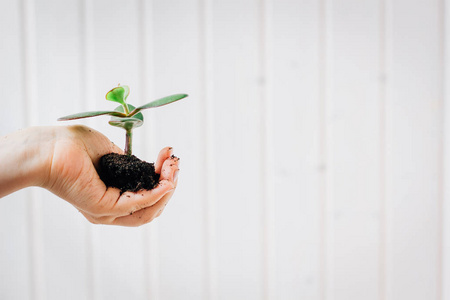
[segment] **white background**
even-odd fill
[[[130,103],[140,105],[169,94],[189,93],[189,99],[144,113],[147,123],[135,132],[134,152],[140,157],[153,162],[160,148],[171,145],[182,161],[178,190],[160,218],[138,229],[90,225],[74,207],[44,190],[28,188],[0,200],[0,299],[212,299],[411,300],[450,299],[450,76],[450,3],[444,0],[121,0],[1,0],[0,40],[1,135],[32,125],[57,125],[57,117],[86,110],[113,109],[116,105],[103,99],[106,92],[119,83],[131,86]],[[81,122],[106,134],[115,144],[124,144],[124,132],[107,124],[107,116]]]

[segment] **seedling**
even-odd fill
[[[130,91],[129,87],[125,85],[120,85],[110,90],[106,95],[106,99],[112,101],[122,104],[113,111],[96,111],[79,113],[59,118],[58,121],[79,119],[99,116],[104,115],[110,115],[111,117],[109,123],[110,125],[123,128],[126,132],[125,153],[130,156],[132,155],[132,130],[143,125],[144,119],[141,110],[162,106],[182,99],[188,96],[187,94],[176,94],[162,98],[136,108],[132,105],[127,103],[126,101]]]

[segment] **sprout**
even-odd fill
[[[182,99],[188,96],[187,94],[177,94],[165,97],[154,101],[136,108],[132,105],[127,103],[126,101],[130,91],[129,87],[125,85],[120,85],[110,90],[106,95],[106,99],[112,101],[122,104],[113,111],[98,111],[79,113],[59,118],[58,121],[71,120],[86,118],[104,115],[110,115],[111,117],[109,123],[110,125],[123,128],[126,132],[126,137],[125,152],[128,156],[132,154],[132,129],[142,126],[144,119],[142,114],[140,111],[145,109],[162,106]]]

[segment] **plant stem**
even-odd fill
[[[128,105],[125,103],[123,106],[125,114],[128,115],[129,115],[130,111],[129,113]]]
[[[133,155],[132,154],[132,130],[130,129],[128,130],[126,130],[126,137],[125,150],[125,154],[129,156]]]

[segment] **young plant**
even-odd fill
[[[58,121],[71,120],[79,119],[104,115],[110,115],[111,117],[109,123],[110,125],[123,128],[126,132],[125,153],[130,156],[132,153],[132,133],[133,129],[142,126],[144,121],[143,115],[140,111],[145,109],[162,106],[182,99],[188,96],[187,94],[177,94],[165,97],[154,101],[136,108],[132,105],[127,103],[126,101],[130,91],[129,87],[125,85],[120,85],[110,90],[106,95],[106,99],[112,101],[122,104],[113,111],[96,111],[79,113],[59,118]]]

